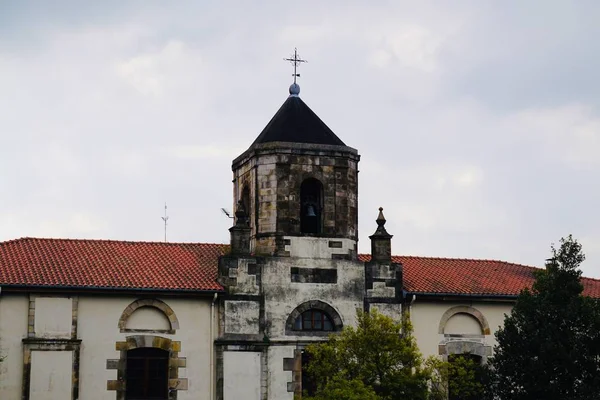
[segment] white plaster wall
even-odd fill
[[[67,297],[37,297],[35,300],[35,315],[34,328],[36,337],[70,338],[72,325],[72,299]]]
[[[120,353],[115,350],[115,343],[135,333],[119,333],[118,321],[123,311],[137,297],[97,297],[79,296],[78,334],[82,342],[80,365],[80,399],[114,400],[116,395],[114,391],[107,391],[107,381],[117,379],[117,370],[106,370],[107,359],[120,359]],[[175,334],[167,334],[157,333],[153,335],[165,337],[175,341],[181,341],[181,351],[178,356],[187,358],[187,368],[180,368],[180,378],[189,378],[187,391],[178,391],[178,400],[209,400],[210,362],[210,353],[213,349],[210,337],[210,319],[211,299],[159,298],[173,309],[179,321],[180,327]]]
[[[294,354],[295,346],[271,346],[268,350],[268,368],[269,372],[268,387],[269,399],[286,400],[293,400],[293,392],[287,392],[287,383],[292,382],[293,376],[293,371],[283,371],[283,358],[293,358]]]
[[[261,363],[260,359],[261,355],[259,352],[226,351],[223,355],[224,380],[223,389],[224,400],[236,400],[240,399],[249,400],[260,400],[261,396]]]
[[[447,322],[444,329],[444,334],[469,334],[482,335],[483,333],[480,323],[477,319],[469,314],[459,313],[452,316]]]
[[[27,336],[28,317],[29,299],[27,295],[17,295],[0,293],[0,356],[5,357],[0,364],[0,399],[20,399],[22,387],[23,359],[22,340]]]
[[[265,264],[262,275],[266,318],[268,322],[267,333],[271,340],[282,339],[294,339],[294,336],[285,335],[285,324],[288,317],[295,308],[306,301],[319,300],[330,305],[339,313],[344,325],[356,325],[356,309],[363,309],[364,277],[364,264],[344,260],[289,258],[275,258],[270,260]],[[337,268],[337,284],[313,283],[301,283],[291,282],[290,267],[321,268]]]
[[[439,324],[444,313],[449,309],[455,306],[460,305],[470,306],[478,310],[484,315],[488,322],[492,334],[484,336],[486,345],[494,346],[496,342],[494,335],[500,326],[503,325],[504,315],[510,313],[513,305],[509,303],[459,302],[420,302],[417,296],[417,300],[412,304],[410,313],[416,339],[420,350],[425,357],[432,355],[439,355],[438,345],[443,341],[443,334],[438,334]]]
[[[72,377],[73,355],[73,351],[31,351],[31,369],[30,400],[68,400],[72,399]]]
[[[130,315],[126,322],[126,329],[141,329],[146,330],[150,329],[157,330],[170,330],[170,322],[163,312],[154,307],[147,307],[141,307],[134,311],[133,315]]]

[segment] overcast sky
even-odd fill
[[[308,63],[301,66],[301,97],[344,142],[361,153],[359,189],[360,251],[368,253],[378,207],[383,205],[395,254],[498,259],[531,265],[543,265],[551,243],[570,233],[580,240],[588,257],[582,268],[587,276],[600,277],[600,44],[600,4],[596,1],[340,1],[264,2],[152,1],[0,0],[0,241],[27,236],[162,241],[164,202],[168,202],[168,240],[186,242],[228,242],[230,221],[219,210],[232,207],[231,161],[249,146],[286,98],[292,70],[282,59],[296,48]]]

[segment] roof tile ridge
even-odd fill
[[[517,266],[535,269],[543,269],[545,268],[534,266],[528,265],[520,263],[503,260],[496,259],[476,258],[452,257],[430,256],[406,255],[392,255],[392,257],[400,258],[433,260],[456,261],[484,262],[491,263],[499,263],[511,266]],[[370,254],[359,254],[358,256],[372,257]]]
[[[4,241],[0,241],[0,244],[4,244],[25,241],[36,241],[59,242],[92,242],[96,243],[100,242],[117,243],[147,244],[168,245],[196,245],[219,246],[230,246],[226,243],[184,242],[175,242],[153,241],[141,241],[113,239],[101,239],[79,238],[62,238],[40,237],[20,237],[22,238],[11,239]]]
[[[591,281],[600,282],[600,278],[595,278],[591,277],[581,276],[581,279],[583,279]]]
[[[491,262],[496,263],[500,263],[513,266],[518,266],[537,269],[544,269],[539,267],[503,260],[496,259],[476,258],[452,257],[428,256],[402,255],[395,255],[391,257],[407,258],[416,259],[441,260],[452,261]]]
[[[22,237],[18,238],[10,239],[4,241],[0,241],[0,245],[5,244],[14,243],[28,240],[32,239],[36,239],[35,238],[27,237]]]

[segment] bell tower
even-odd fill
[[[347,146],[306,104],[299,96],[300,88],[295,79],[297,75],[294,70],[294,83],[290,86],[288,98],[248,149],[233,161],[234,204],[242,203],[246,211],[250,234],[250,250],[252,254],[317,258],[342,258],[356,259],[357,236],[358,164],[360,157],[356,149]],[[295,54],[292,60],[295,68],[300,61]]]
[[[275,400],[291,400],[311,389],[302,382],[307,360],[303,354],[304,345],[326,339],[329,334],[341,331],[344,326],[357,326],[356,310],[374,307],[387,315],[400,319],[402,295],[401,267],[393,263],[391,252],[391,236],[385,229],[386,222],[381,209],[377,221],[378,228],[371,237],[373,255],[367,263],[359,261],[357,255],[358,164],[360,160],[357,150],[346,145],[307,105],[300,97],[300,88],[296,82],[296,69],[302,61],[294,51],[293,58],[286,59],[294,65],[294,80],[284,103],[247,150],[232,162],[235,212],[234,226],[230,228],[231,248],[229,253],[220,257],[218,280],[226,290],[220,297],[219,337],[215,340],[217,355],[217,398],[225,400],[244,398]],[[239,379],[239,370],[252,377],[237,389],[222,383]]]

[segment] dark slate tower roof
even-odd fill
[[[293,90],[293,84],[290,90],[290,95],[253,143],[252,145],[270,142],[287,142],[332,145],[345,146],[344,142],[336,136],[333,132],[300,98],[297,93]]]

